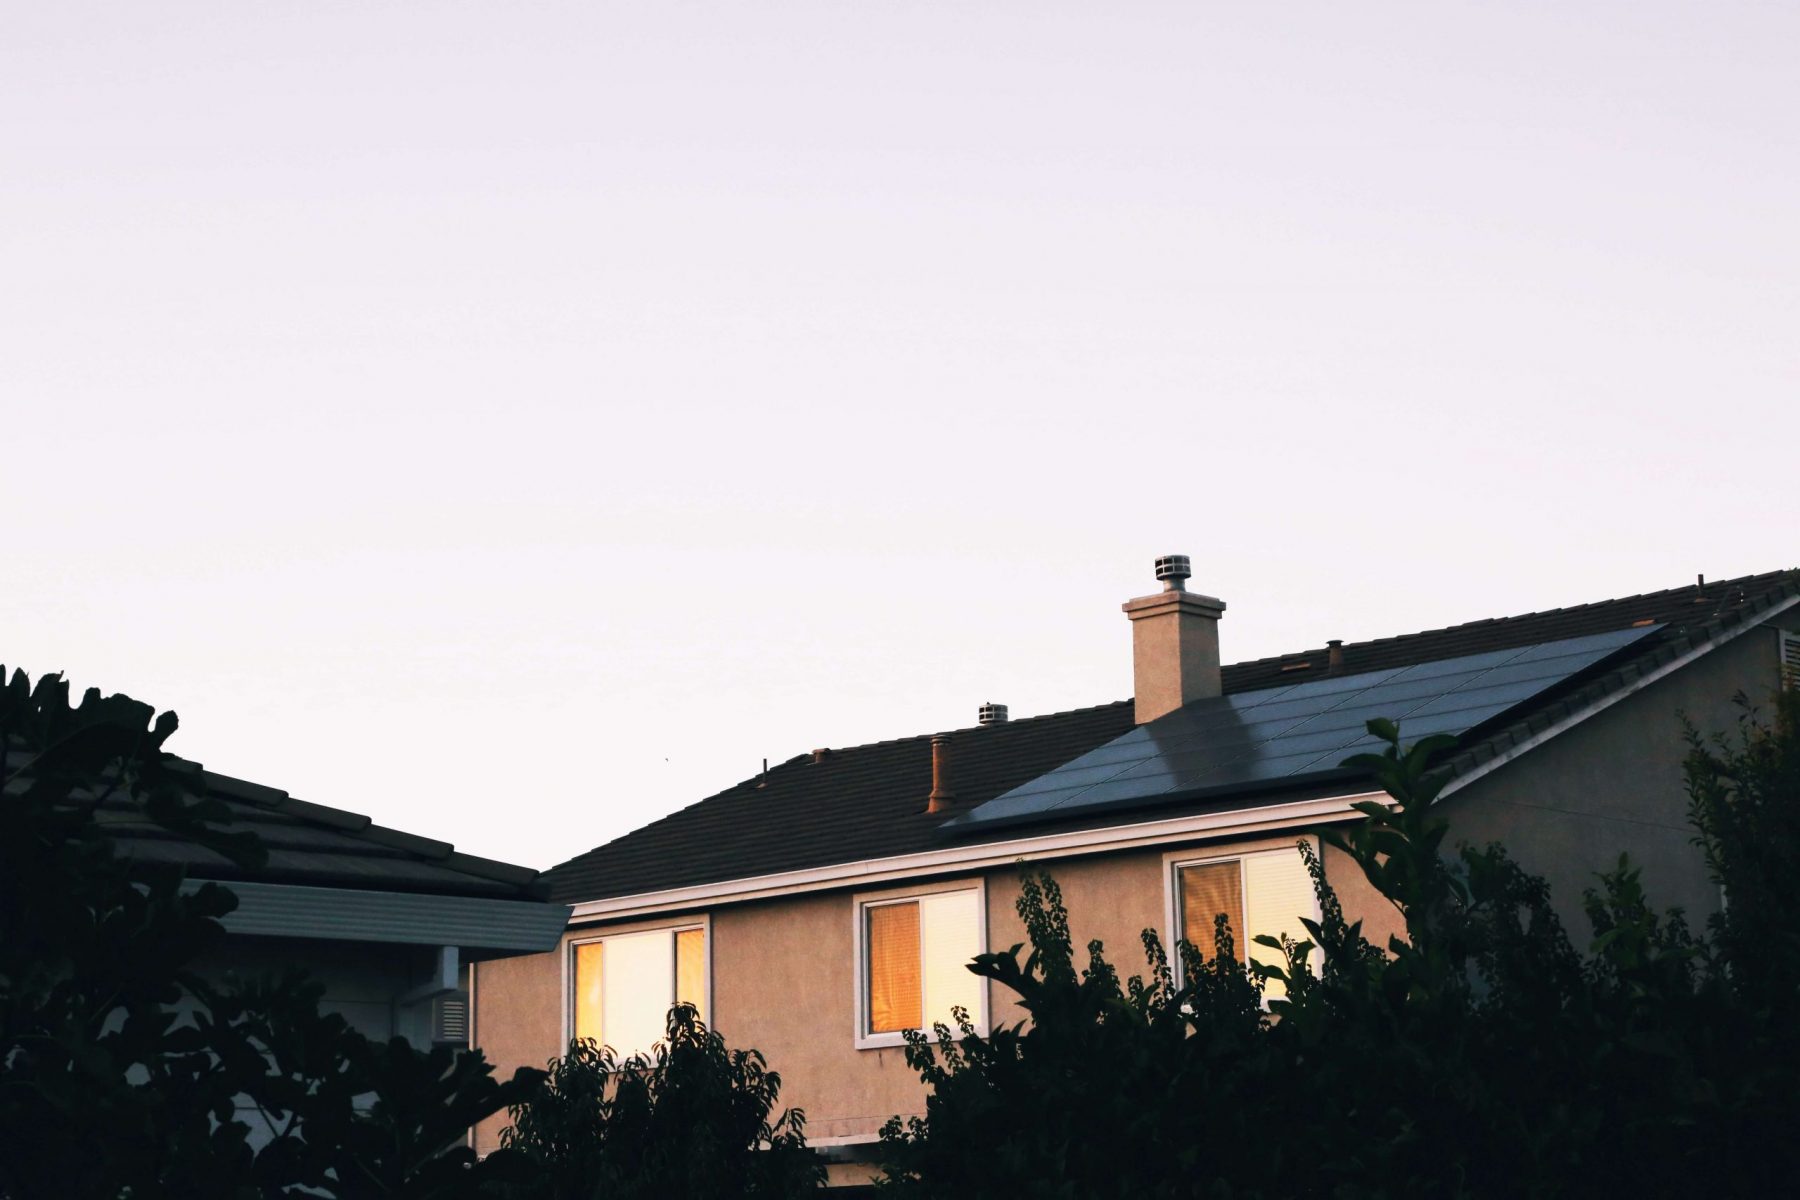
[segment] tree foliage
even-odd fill
[[[228,829],[229,811],[220,802],[195,798],[182,770],[162,749],[178,722],[129,697],[89,692],[73,706],[65,680],[14,673],[0,690],[0,1089],[0,1197],[157,1197],[309,1195],[449,1198],[475,1194],[501,1167],[479,1169],[460,1141],[469,1124],[506,1106],[529,1080],[499,1084],[480,1055],[371,1042],[317,1006],[323,990],[301,977],[241,982],[207,981],[190,968],[225,938],[219,919],[237,906],[229,890],[211,882],[189,889],[178,867],[122,860],[98,815],[109,799],[127,794],[146,820],[254,867],[264,856],[254,837]],[[265,1135],[253,1139],[250,1113]]]
[[[809,1194],[823,1181],[823,1170],[804,1142],[804,1111],[790,1108],[771,1121],[782,1083],[756,1050],[728,1050],[723,1038],[700,1021],[693,1005],[677,1004],[668,1015],[665,1038],[647,1054],[619,1058],[611,1049],[586,1040],[573,1043],[566,1056],[551,1061],[540,1085],[511,1109],[512,1124],[501,1134],[502,1151],[520,1156],[529,1166],[511,1193],[519,1200],[708,1200],[731,1197],[770,1200]]]
[[[1300,843],[1323,918],[1305,922],[1308,941],[1281,945],[1287,966],[1241,967],[1222,917],[1210,956],[1179,942],[1174,970],[1154,932],[1144,931],[1145,972],[1123,980],[1097,941],[1078,959],[1059,890],[1048,875],[1027,876],[1018,906],[1031,946],[979,956],[970,969],[1014,993],[1031,1019],[980,1037],[969,1023],[909,1039],[908,1060],[930,1087],[925,1116],[884,1129],[888,1191],[928,1197],[1492,1197],[1668,1193],[1696,1185],[1712,1195],[1786,1191],[1788,1166],[1778,1154],[1800,1114],[1794,1008],[1800,743],[1791,696],[1770,730],[1748,720],[1735,742],[1696,740],[1687,768],[1698,839],[1731,902],[1703,936],[1651,906],[1636,869],[1622,859],[1583,899],[1596,935],[1580,952],[1552,910],[1545,882],[1521,870],[1499,846],[1444,848],[1447,827],[1432,805],[1444,781],[1433,767],[1448,738],[1403,747],[1393,724],[1371,723],[1388,748],[1353,761],[1378,779],[1392,803],[1363,803],[1358,825],[1320,834],[1399,911],[1406,933],[1377,946],[1348,920],[1310,844]],[[1263,997],[1273,979],[1286,995]]]

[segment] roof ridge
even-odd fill
[[[1409,639],[1507,623],[1583,612],[1602,607],[1675,596],[1694,589],[1696,585],[1688,585],[1496,617],[1490,617],[1342,644],[1345,651],[1362,647],[1383,646]],[[1704,592],[1720,589],[1719,602],[1728,599],[1731,591],[1755,583],[1771,582],[1784,576],[1800,577],[1800,568],[1789,568],[1768,572],[1706,582]],[[1325,652],[1329,647],[1319,646],[1225,664],[1222,669],[1239,668],[1275,663],[1298,656]]]

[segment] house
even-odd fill
[[[879,1128],[889,1116],[923,1111],[922,1086],[901,1053],[902,1031],[945,1020],[959,1004],[985,1029],[1023,1013],[962,967],[973,954],[1025,940],[1014,906],[1021,862],[1049,867],[1065,892],[1076,942],[1103,938],[1117,964],[1131,964],[1141,929],[1208,943],[1214,915],[1225,911],[1252,956],[1251,935],[1301,932],[1296,918],[1317,911],[1295,842],[1323,825],[1354,819],[1351,804],[1379,796],[1343,759],[1369,746],[1368,718],[1398,719],[1407,740],[1442,732],[1458,739],[1442,804],[1455,840],[1502,841],[1525,867],[1546,876],[1573,931],[1580,891],[1626,851],[1642,868],[1654,901],[1702,918],[1720,902],[1691,841],[1681,772],[1684,718],[1703,729],[1728,729],[1738,717],[1733,696],[1764,697],[1800,676],[1800,570],[1784,571],[1353,644],[1335,642],[1276,658],[1220,665],[1221,601],[1186,590],[1187,559],[1173,555],[1156,564],[1163,590],[1124,604],[1133,631],[1134,697],[1108,705],[1009,721],[1004,706],[984,706],[975,727],[855,747],[814,750],[548,871],[551,897],[573,906],[571,925],[551,952],[481,962],[471,974],[474,1041],[502,1071],[555,1057],[572,1037],[594,1037],[627,1052],[648,1046],[670,1001],[689,1000],[735,1045],[758,1047],[784,1078],[783,1102],[807,1110],[809,1140],[828,1154],[834,1185],[866,1181]],[[1400,923],[1345,860],[1326,849],[1324,864],[1350,918],[1379,940]],[[494,1146],[501,1120],[476,1130],[478,1150]]]
[[[255,833],[268,852],[265,865],[245,870],[213,849],[150,821],[139,801],[121,790],[104,801],[95,813],[123,858],[184,867],[190,889],[215,880],[234,892],[239,906],[221,920],[229,936],[213,956],[190,966],[203,977],[256,976],[303,969],[326,989],[321,1004],[373,1040],[403,1037],[419,1048],[468,1043],[466,972],[474,962],[554,950],[571,910],[551,900],[537,871],[456,852],[449,844],[375,825],[368,816],[303,801],[279,790],[206,770],[199,764],[171,758],[193,794],[221,802],[230,813],[229,831]]]

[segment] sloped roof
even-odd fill
[[[931,785],[930,733],[828,752],[821,760],[805,754],[551,869],[545,875],[553,899],[566,902],[601,899],[919,852],[943,846],[942,817],[923,811]],[[1372,671],[1655,624],[1665,626],[1596,676],[1586,675],[1466,736],[1452,767],[1459,771],[1477,768],[1721,633],[1800,593],[1800,570],[1787,570],[1343,645],[1344,672]],[[958,811],[966,811],[1113,739],[1134,727],[1132,702],[1125,701],[954,732],[952,759]],[[1228,693],[1285,685],[1326,672],[1326,646],[1223,667],[1223,689]]]
[[[140,802],[122,791],[105,796],[95,810],[95,819],[114,840],[120,855],[138,862],[181,865],[190,877],[205,880],[295,884],[374,891],[541,901],[548,889],[536,870],[459,853],[452,845],[374,824],[368,816],[302,801],[280,790],[205,770],[200,764],[169,756],[169,766],[190,780],[191,794],[223,802],[232,816],[224,831],[255,833],[267,850],[267,863],[247,870],[216,851],[151,821]]]

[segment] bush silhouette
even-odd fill
[[[970,969],[1015,993],[1031,1020],[978,1037],[972,1025],[909,1038],[908,1060],[929,1086],[925,1117],[887,1124],[885,1191],[937,1197],[1481,1197],[1781,1193],[1791,1171],[1780,1153],[1800,1113],[1794,913],[1800,886],[1800,697],[1782,696],[1771,728],[1749,717],[1733,739],[1693,739],[1687,774],[1697,839],[1731,902],[1703,935],[1651,907],[1638,872],[1624,859],[1583,897],[1596,936],[1578,951],[1550,907],[1547,888],[1494,845],[1443,850],[1447,827],[1431,806],[1444,780],[1432,768],[1447,738],[1403,748],[1394,725],[1372,722],[1387,750],[1352,761],[1372,771],[1393,802],[1364,804],[1359,825],[1321,833],[1404,917],[1405,935],[1378,947],[1348,922],[1310,844],[1300,844],[1322,911],[1302,944],[1275,945],[1289,965],[1241,967],[1222,917],[1210,955],[1180,942],[1176,973],[1153,931],[1143,933],[1146,972],[1123,980],[1096,941],[1078,961],[1059,889],[1048,875],[1027,876],[1018,905],[1031,945],[977,957]],[[1262,1003],[1266,981],[1280,980],[1286,995]]]
[[[721,1036],[704,1026],[692,1005],[678,1004],[667,1014],[666,1037],[647,1054],[618,1058],[611,1049],[587,1040],[573,1043],[565,1056],[551,1061],[541,1084],[511,1108],[512,1125],[501,1133],[503,1152],[520,1156],[530,1167],[510,1194],[522,1200],[697,1200],[738,1197],[772,1200],[811,1193],[823,1182],[824,1171],[804,1141],[805,1113],[795,1108],[770,1121],[782,1083],[756,1050],[729,1050]]]

